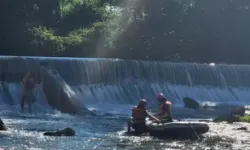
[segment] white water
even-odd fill
[[[140,98],[145,98],[148,102],[150,107],[156,107],[157,103],[155,99],[155,95],[160,92],[164,91],[163,93],[170,99],[175,107],[184,107],[182,99],[185,97],[189,97],[193,98],[202,104],[208,104],[210,105],[222,103],[230,104],[245,105],[250,105],[249,96],[250,98],[250,89],[246,88],[223,88],[201,87],[193,87],[177,85],[166,84],[162,86],[158,84],[151,84],[140,82],[133,86],[126,82],[121,84],[111,85],[103,84],[87,85],[77,86],[71,87],[81,99],[84,104],[92,110],[97,110],[105,113],[120,114],[120,113],[129,114],[130,112],[130,108],[132,105],[136,105]],[[9,99],[5,92],[0,92],[0,103],[8,105],[8,101],[12,101],[13,105],[19,105],[22,89],[21,85],[16,83],[9,83],[11,84],[6,84],[8,89],[9,93],[11,93],[11,99]],[[34,111],[43,112],[51,109],[47,103],[46,97],[42,90],[41,85],[36,85],[36,96],[37,100],[34,106]],[[126,92],[124,91],[124,87],[128,88]],[[3,90],[0,86],[0,91],[4,91]]]
[[[13,81],[6,84],[1,83],[0,90],[0,116],[9,128],[9,132],[0,132],[1,141],[0,146],[9,149],[127,149],[206,149],[249,149],[249,144],[246,140],[250,138],[245,131],[237,131],[232,128],[239,127],[246,124],[232,124],[234,125],[209,123],[211,130],[207,133],[202,141],[185,141],[161,140],[150,137],[134,137],[123,135],[126,126],[126,122],[131,113],[131,107],[136,104],[140,98],[147,98],[150,107],[156,107],[155,95],[159,92],[163,92],[167,98],[171,100],[175,109],[172,113],[187,117],[192,116],[205,117],[202,113],[192,110],[182,109],[183,105],[182,99],[185,97],[190,97],[195,99],[201,103],[215,104],[220,103],[249,105],[250,89],[248,78],[249,66],[222,65],[214,66],[195,64],[177,64],[171,63],[149,62],[95,59],[88,60],[51,58],[47,60],[53,64],[63,78],[69,83],[77,95],[88,108],[96,112],[97,116],[93,117],[83,116],[79,115],[73,116],[53,110],[48,105],[44,94],[42,90],[41,85],[37,85],[36,102],[33,106],[33,114],[20,113],[20,107],[19,102],[22,89],[19,83]],[[7,75],[5,75],[5,79],[13,80],[17,78],[16,74],[24,71],[28,60],[22,58],[18,64],[14,59],[8,64]],[[43,136],[43,132],[53,130],[71,127],[76,131],[76,137],[47,137]],[[31,63],[30,69],[37,70],[39,58],[31,58],[33,63]],[[47,59],[43,58],[43,62]]]

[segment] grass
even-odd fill
[[[243,116],[239,118],[239,121],[242,122],[250,123],[250,116]]]

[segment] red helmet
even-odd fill
[[[139,105],[144,106],[148,105],[147,104],[147,101],[145,99],[141,99],[139,102]]]
[[[163,93],[159,93],[156,98],[157,100],[161,100],[166,98],[165,97]]]

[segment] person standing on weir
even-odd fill
[[[31,106],[34,101],[35,103],[36,98],[34,93],[35,91],[35,83],[34,79],[31,75],[28,71],[22,80],[23,90],[21,98],[21,108],[23,113],[24,107],[25,102],[28,105],[29,113],[31,113]]]

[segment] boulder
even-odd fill
[[[73,114],[81,112],[86,113],[84,114],[94,115],[94,113],[89,110],[84,106],[83,101],[73,90],[65,81],[55,69],[50,69],[46,67],[45,66],[42,70],[41,68],[41,74],[43,86],[43,91],[45,95],[49,105],[53,108],[58,110],[64,113],[69,113]]]
[[[45,132],[44,135],[47,136],[74,136],[75,135],[75,131],[71,128],[66,128],[64,129],[59,131],[53,132]]]
[[[2,131],[6,131],[7,129],[7,128],[1,119],[0,120],[0,130]]]
[[[246,122],[250,123],[250,116],[246,115],[245,114],[245,107],[243,106],[236,106],[238,107],[231,108],[231,110],[230,114],[226,115],[222,115],[217,117],[217,118],[214,119],[214,122],[217,122],[226,121],[230,123],[233,122]]]
[[[217,122],[221,122],[225,121],[229,123],[238,122],[240,121],[240,116],[236,115],[230,115],[226,116],[221,116],[217,117],[212,121]]]
[[[240,128],[236,128],[235,130],[247,130],[247,127],[238,127]]]
[[[184,105],[186,108],[197,109],[200,107],[199,103],[195,100],[191,98],[187,97],[183,98]]]
[[[246,111],[244,106],[240,106],[236,107],[233,111],[232,109],[232,115],[236,115],[243,116],[245,115],[245,111]]]

